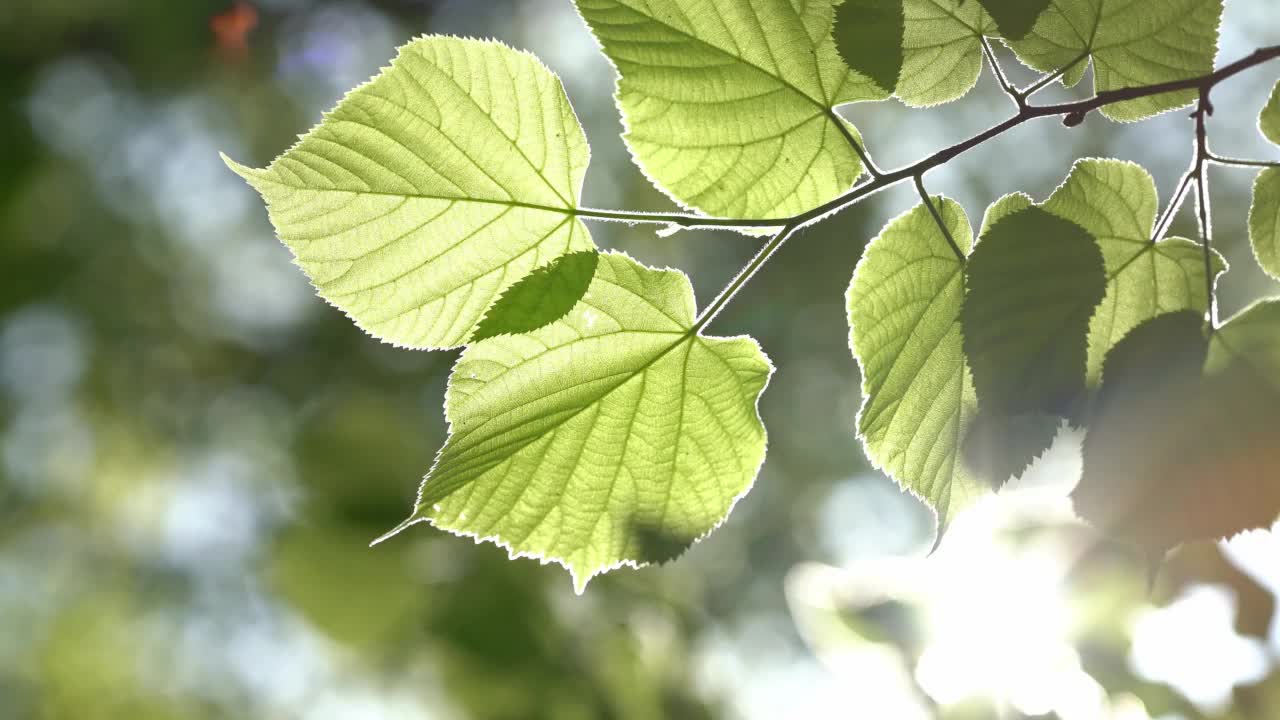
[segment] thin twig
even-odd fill
[[[981,40],[981,44],[984,54],[989,65],[1005,94],[1014,102],[1015,106],[1020,110],[1025,106],[1025,98],[1012,84],[1007,78],[999,64],[989,40],[984,36]]]
[[[1182,205],[1189,189],[1195,180],[1197,163],[1193,158],[1191,167],[1184,173],[1167,207],[1154,227],[1150,242],[1155,243],[1164,237]]]
[[[845,194],[790,219],[801,226],[809,224],[845,207],[856,203],[889,187],[923,174],[984,143],[1034,119],[1049,117],[1082,116],[1110,104],[1191,89],[1211,89],[1220,83],[1250,68],[1280,57],[1280,44],[1263,48],[1208,75],[1171,82],[1106,91],[1084,100],[1039,106],[1028,105],[1015,115],[965,140],[943,149],[910,165],[891,171],[857,186]]]
[[[1031,97],[1063,76],[1076,65],[1089,57],[1090,51],[1086,51],[1069,63],[1050,74],[1043,77],[1027,87],[1019,91],[1019,95],[1025,99]]]
[[[1207,118],[1214,111],[1209,98],[1210,89],[1201,87],[1197,107],[1193,115],[1196,125],[1195,183],[1196,181],[1198,215],[1203,254],[1210,324],[1212,328],[1217,328],[1218,316],[1212,256],[1212,230],[1209,185],[1208,175],[1206,170],[1210,155],[1208,147]]]
[[[1177,81],[1105,91],[1084,100],[1041,106],[1025,105],[1018,113],[970,138],[938,151],[910,165],[891,171],[873,170],[865,151],[851,134],[846,135],[872,174],[872,178],[834,199],[805,212],[787,218],[753,219],[715,218],[684,214],[640,213],[581,209],[571,213],[584,217],[608,221],[676,225],[684,227],[788,227],[798,229],[904,181],[923,174],[984,143],[1034,119],[1050,117],[1083,117],[1093,111],[1111,104],[1189,89],[1195,89],[1207,92],[1220,83],[1250,68],[1280,57],[1280,44],[1259,49],[1247,56],[1206,75]],[[1028,97],[1032,91],[1021,91]]]
[[[1208,160],[1212,163],[1232,167],[1259,168],[1280,168],[1280,161],[1252,160],[1226,157],[1210,154]]]
[[[843,136],[858,156],[869,174],[875,179],[883,175],[882,171],[876,166],[869,153],[857,137],[855,138],[844,120],[835,110],[831,109],[828,114]]]
[[[927,191],[923,182],[923,177],[918,175],[914,179],[917,190],[923,202],[926,206],[941,233],[962,265],[967,259],[965,254],[958,246],[940,214]]]
[[[578,208],[571,213],[579,217],[612,222],[619,222],[631,224],[651,224],[674,225],[686,228],[713,228],[717,227],[730,228],[741,228],[752,227],[771,228],[785,226],[792,218],[752,219],[720,218],[696,215],[664,213],[631,212],[583,208]]]
[[[699,332],[728,304],[756,273],[800,226],[795,224],[789,224],[783,228],[760,249],[752,259],[698,317],[689,333],[694,334]]]

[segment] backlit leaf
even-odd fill
[[[984,37],[999,37],[1004,31],[1016,37],[1024,36],[1049,0],[846,0],[837,9],[835,37],[842,55],[852,68],[871,77],[910,106],[930,106],[952,101],[961,97],[974,87],[980,75],[984,59],[981,43]],[[997,23],[1010,26],[1008,32]]]
[[[978,0],[995,21],[1002,35],[1013,40],[1023,39],[1035,24],[1038,18],[1049,6],[1051,0]]]
[[[949,102],[963,96],[976,85],[983,64],[982,37],[999,35],[995,24],[979,2],[960,0],[905,0],[904,64],[896,95],[910,106],[923,107]]]
[[[1085,390],[1086,336],[1092,314],[1105,295],[1106,279],[1103,258],[1092,236],[1080,226],[1035,206],[1008,215],[992,225],[977,245],[966,267],[966,293],[961,315],[964,344],[982,411],[999,415],[1042,414],[1075,417]]]
[[[1089,332],[1087,376],[1090,387],[1097,387],[1106,353],[1134,327],[1161,314],[1188,309],[1203,315],[1208,311],[1208,294],[1202,246],[1188,239],[1172,238],[1151,242],[1159,204],[1155,182],[1147,172],[1136,164],[1114,160],[1089,159],[1076,163],[1067,179],[1042,206],[1044,210],[1080,225],[1094,237],[1103,254],[1107,271],[1107,294],[1091,320]],[[1212,256],[1215,277],[1226,269],[1226,262],[1215,251]]]
[[[1078,513],[1104,531],[1158,554],[1183,542],[1227,537],[1244,530],[1270,526],[1280,513],[1280,414],[1280,303],[1272,301],[1255,304],[1206,338],[1203,318],[1192,311],[1163,315],[1136,328],[1117,345],[1107,359],[1099,401],[1084,444],[1084,474],[1073,496]]]
[[[578,8],[619,73],[617,97],[627,130],[624,137],[637,163],[658,186],[681,204],[718,216],[752,218],[792,216],[821,204],[850,188],[864,168],[852,144],[857,132],[833,110],[839,104],[884,98],[887,93],[868,77],[850,71],[837,53],[832,35],[833,5],[831,0],[577,0]]]
[[[1034,205],[1034,200],[1027,194],[1019,192],[1005,195],[988,207],[984,214],[982,225],[980,231],[980,236],[984,235],[990,230],[991,226],[1008,216]]]
[[[637,566],[671,559],[722,522],[732,506],[751,486],[765,454],[765,431],[755,408],[773,369],[753,339],[705,337],[695,332],[693,290],[682,272],[650,269],[621,254],[603,254],[588,292],[568,315],[532,333],[481,340],[466,349],[451,375],[446,406],[452,432],[420,490],[413,516],[391,534],[422,520],[449,531],[502,545],[514,556],[528,556],[556,562],[569,569],[579,592],[593,575],[623,565]]]
[[[511,287],[495,302],[477,328],[472,340],[479,340],[504,334],[526,333],[544,326],[566,315],[588,290],[598,263],[598,255],[594,250],[565,255],[537,269]]]
[[[1280,168],[1268,168],[1260,172],[1253,187],[1253,198],[1249,216],[1249,232],[1254,252],[1261,268],[1273,277],[1280,279]]]
[[[850,67],[868,76],[887,92],[892,93],[896,88],[903,63],[905,22],[904,17],[904,0],[845,0],[835,8],[835,23],[833,33],[837,50]]]
[[[1223,0],[1161,0],[1153,2],[1126,0],[1053,0],[1024,39],[1009,42],[1019,59],[1034,69],[1047,73],[1070,67],[1062,80],[1068,87],[1080,82],[1092,58],[1095,91],[1099,92],[1185,79],[1211,73],[1215,59]],[[1108,105],[1101,112],[1112,120],[1133,121],[1190,104],[1196,97],[1195,90],[1166,93]]]
[[[998,488],[1011,479],[1020,477],[1025,470],[1051,447],[1061,427],[1060,418],[1044,414],[1001,415],[978,413],[961,443],[964,461],[974,474],[988,481],[994,488]]]
[[[566,253],[595,248],[585,226],[573,215],[589,156],[585,137],[559,82],[535,57],[494,42],[436,36],[418,39],[404,46],[388,69],[347,95],[322,122],[264,170],[226,162],[263,195],[278,233],[322,295],[373,335],[396,344],[423,349],[462,345],[490,305],[501,293],[536,267]]]
[[[1083,446],[1084,465],[1082,478],[1072,495],[1077,514],[1108,534],[1129,538],[1146,547],[1164,550],[1176,543],[1167,538],[1165,513],[1148,512],[1163,497],[1186,496],[1164,482],[1174,476],[1175,457],[1183,456],[1180,446],[1194,441],[1201,421],[1192,416],[1208,348],[1203,319],[1192,312],[1184,311],[1160,316],[1134,328],[1108,354],[1099,394]]]
[[[964,466],[960,457],[960,444],[977,407],[961,344],[959,316],[964,292],[963,262],[952,249],[923,203],[889,223],[877,238],[869,243],[857,267],[847,298],[851,327],[851,347],[862,368],[863,404],[856,424],[869,460],[935,509],[940,529],[945,528],[958,511],[986,489]],[[963,252],[972,244],[972,232],[963,209],[952,200],[934,200],[953,240]]]
[[[1276,83],[1259,118],[1259,127],[1264,137],[1276,145],[1280,145],[1280,82]]]

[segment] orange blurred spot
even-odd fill
[[[244,56],[248,50],[247,35],[257,26],[259,18],[257,10],[245,0],[237,0],[234,6],[225,12],[211,17],[210,26],[215,36],[219,50],[226,55],[238,58]]]

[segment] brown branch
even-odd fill
[[[801,225],[806,225],[899,183],[920,176],[966,152],[1031,120],[1048,117],[1062,117],[1070,124],[1079,124],[1089,113],[1112,104],[1190,89],[1198,90],[1205,96],[1220,83],[1248,69],[1280,57],[1280,44],[1259,49],[1247,56],[1206,75],[1177,81],[1105,91],[1085,100],[1039,106],[1027,105],[1013,116],[968,139],[952,145],[910,165],[884,173],[867,181],[841,196],[791,219]]]

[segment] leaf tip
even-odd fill
[[[941,513],[934,511],[937,516],[937,520],[935,526],[935,535],[934,539],[925,555],[926,558],[934,556],[939,549],[948,527]]]
[[[392,529],[370,542],[369,547],[374,547],[388,540],[397,535],[412,525],[422,521],[424,518],[418,516],[416,512],[415,513]]]
[[[232,171],[246,178],[248,174],[252,172],[252,169],[239,163],[233,159],[225,152],[219,151],[219,157]]]
[[[253,189],[261,191],[259,181],[263,179],[263,174],[267,172],[266,170],[249,167],[238,162],[224,152],[220,151],[219,156],[225,165],[248,183]]]

